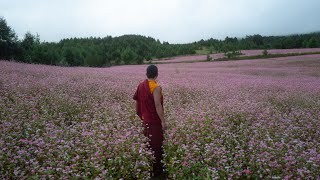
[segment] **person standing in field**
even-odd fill
[[[157,84],[156,80],[158,76],[158,70],[157,66],[153,65],[148,65],[146,72],[147,79],[140,83],[133,97],[136,102],[136,110],[137,114],[143,122],[144,128],[144,135],[149,138],[149,144],[151,149],[154,153],[155,158],[155,162],[153,165],[153,176],[156,177],[162,175],[163,171],[163,165],[161,161],[163,158],[163,146],[162,148],[164,137],[164,130],[166,129],[166,125],[164,117],[163,98],[162,92],[162,88]]]

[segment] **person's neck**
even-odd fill
[[[152,78],[148,78],[146,79],[155,81],[157,79]]]

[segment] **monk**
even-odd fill
[[[140,83],[133,97],[134,100],[136,100],[136,110],[137,114],[143,122],[144,128],[144,135],[149,138],[149,146],[154,153],[155,158],[155,162],[153,165],[153,176],[156,177],[161,176],[163,172],[163,165],[161,161],[163,158],[163,146],[162,148],[164,137],[164,130],[167,128],[164,117],[163,101],[162,88],[157,84],[156,80],[158,76],[158,70],[157,66],[153,65],[148,65],[146,72],[147,79]]]

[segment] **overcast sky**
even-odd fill
[[[171,43],[186,43],[210,38],[223,39],[227,36],[235,37],[243,37],[246,35],[258,34],[267,35],[284,35],[288,34],[312,32],[320,30],[320,0],[0,0],[0,16],[4,17],[7,21],[8,25],[12,27],[21,39],[27,31],[39,34],[42,41],[58,41],[63,38],[78,37],[86,37],[95,36],[104,37],[108,35],[114,36],[118,36],[126,34],[138,34],[152,37],[161,41],[168,41]]]

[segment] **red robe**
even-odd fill
[[[146,123],[154,125],[161,125],[161,120],[158,115],[156,111],[156,109],[153,94],[150,93],[149,83],[147,79],[146,80],[139,84],[139,85],[133,97],[133,99],[137,101],[137,115]],[[161,95],[161,104],[163,108],[163,98]]]
[[[162,158],[163,150],[162,146],[164,137],[163,136],[163,132],[162,127],[161,120],[158,115],[156,109],[153,94],[151,94],[148,81],[146,78],[146,80],[139,84],[139,85],[133,97],[133,99],[137,101],[137,106],[136,108],[137,114],[143,122],[144,126],[144,135],[150,139],[149,143],[152,150],[154,151],[155,155],[156,161],[154,165],[154,173],[157,174],[162,172],[163,166],[161,162]],[[163,108],[163,96],[161,96],[161,104]]]

